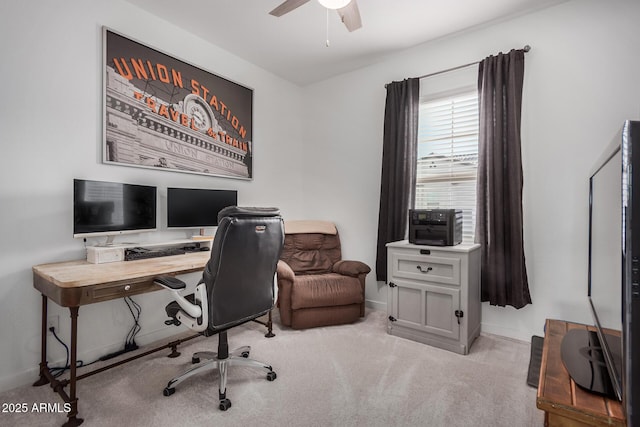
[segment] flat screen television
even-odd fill
[[[595,165],[589,178],[589,252],[588,275],[588,304],[596,331],[570,330],[562,341],[561,349],[563,362],[576,384],[591,391],[622,401],[628,427],[640,422],[640,326],[640,121],[626,121],[622,130]]]
[[[79,179],[74,179],[73,206],[73,234],[75,238],[99,236],[108,236],[107,244],[112,243],[113,237],[120,234],[153,231],[157,229],[156,215],[157,209],[157,190],[155,186],[140,185]]]
[[[218,225],[217,217],[220,210],[228,206],[233,206],[237,205],[237,191],[233,190],[220,190],[185,188],[167,188],[167,227],[172,228],[200,228],[202,233],[202,229],[209,227],[213,227]]]

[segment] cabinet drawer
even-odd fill
[[[451,285],[460,285],[460,259],[456,258],[447,258],[425,255],[414,255],[403,253],[392,253],[392,271],[390,272],[393,277],[398,277],[417,280],[441,283]]]

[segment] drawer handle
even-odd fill
[[[125,291],[129,291],[131,288],[131,286],[129,285],[125,285],[124,289]]]
[[[427,273],[433,270],[433,268],[431,267],[427,267],[427,268],[423,270],[423,267],[419,265],[418,264],[417,268],[420,272],[425,273]]]

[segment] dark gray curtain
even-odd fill
[[[523,175],[521,161],[521,109],[524,71],[524,50],[512,50],[507,54],[500,53],[496,56],[490,56],[480,62],[478,79],[480,124],[479,135],[479,155],[477,189],[477,203],[476,242],[481,244],[482,260],[481,299],[493,305],[521,308],[531,303],[526,270],[523,240],[523,223],[522,200]]]
[[[419,100],[419,79],[411,78],[400,82],[393,82],[387,85],[387,94],[385,106],[383,144],[382,172],[378,229],[376,265],[376,276],[378,281],[386,281],[387,275],[387,268],[386,243],[405,239],[408,219],[408,209],[413,207],[415,192]]]

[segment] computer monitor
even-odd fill
[[[237,205],[237,191],[233,190],[220,190],[185,188],[167,188],[167,228],[196,228],[203,229],[209,227],[213,227],[218,225],[217,217],[219,212],[225,207]]]
[[[581,328],[569,330],[563,339],[561,348],[562,360],[575,383],[587,390],[621,400],[628,426],[639,425],[640,393],[640,232],[640,173],[640,121],[626,121],[621,131],[595,164],[589,178],[589,220],[588,305],[594,321],[595,333]]]
[[[156,230],[157,190],[155,186],[128,184],[124,183],[74,179],[73,206],[73,237],[80,238],[98,236],[108,236],[107,243],[111,243],[114,236],[127,233],[136,233]]]

